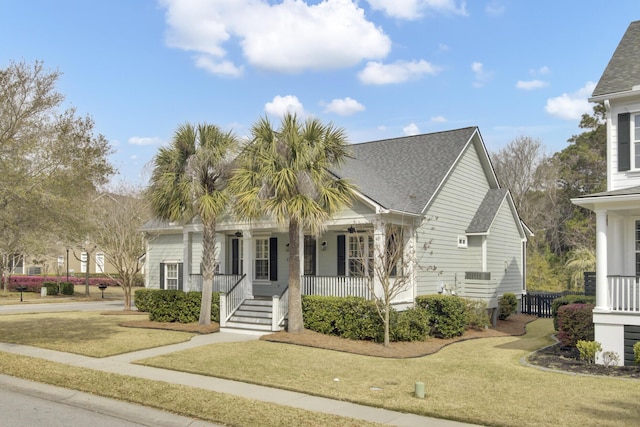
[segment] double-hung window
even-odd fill
[[[374,249],[373,240],[373,236],[369,234],[358,234],[356,235],[350,235],[348,245],[348,268],[349,276],[367,276],[371,277],[373,274],[373,255]]]
[[[167,263],[163,265],[165,269],[164,274],[164,289],[171,290],[178,290],[178,263]]]
[[[255,241],[255,280],[270,280],[269,269],[269,238],[256,238]]]

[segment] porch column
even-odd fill
[[[417,265],[416,250],[416,231],[414,226],[409,226],[404,230],[407,234],[403,251],[404,251],[403,255],[404,262],[403,262],[406,267],[406,271],[404,273],[409,279],[409,285],[408,289],[411,289],[411,300],[414,301],[417,294],[417,288],[416,269]]]
[[[247,298],[253,298],[253,276],[254,278],[253,268],[254,250],[252,236],[250,230],[243,230],[243,273],[247,275],[245,279],[251,285],[246,287],[248,294],[243,297]]]
[[[183,289],[185,291],[190,291],[192,285],[190,280],[190,276],[192,269],[192,245],[193,233],[183,228],[183,279],[182,277]]]
[[[607,257],[607,210],[596,210],[596,297],[596,304],[594,311],[609,312],[608,293],[608,272],[607,268],[608,264]]]
[[[383,291],[382,284],[378,275],[374,272],[379,271],[383,271],[382,264],[385,256],[386,249],[385,240],[385,231],[386,229],[385,224],[379,217],[374,222],[374,242],[373,240],[374,247],[373,256],[374,270],[373,275],[374,287],[374,292],[377,297],[383,297]]]
[[[612,256],[608,261],[608,274],[632,275],[625,266],[624,260],[625,260],[623,249],[623,242],[625,241],[623,232],[624,222],[622,218],[617,215],[609,214],[608,217],[609,230],[612,235],[610,253]]]

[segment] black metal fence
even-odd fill
[[[521,303],[521,311],[523,314],[534,315],[543,318],[548,318],[552,317],[551,303],[557,298],[567,295],[583,295],[586,293],[580,292],[565,291],[563,292],[555,293],[531,292],[522,296]]]

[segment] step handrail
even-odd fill
[[[227,322],[233,314],[243,302],[245,293],[244,286],[239,286],[245,282],[246,274],[243,274],[240,278],[231,288],[228,292],[220,292],[220,326],[225,327]]]

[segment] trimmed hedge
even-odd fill
[[[430,335],[440,338],[451,338],[457,336],[461,336],[467,328],[468,323],[468,315],[465,299],[451,295],[423,295],[416,298],[416,306],[426,310],[429,316],[430,328]]]
[[[384,324],[378,313],[374,302],[360,297],[343,297],[315,296],[303,295],[302,300],[302,309],[305,328],[321,333],[350,339],[380,342],[384,341]],[[430,329],[428,313],[424,309],[414,308],[399,312],[392,308],[389,317],[389,337],[391,341],[419,341],[424,340],[428,337]]]
[[[60,282],[59,289],[61,294],[64,295],[73,295],[74,293],[74,284],[71,282]]]
[[[58,295],[59,292],[59,288],[58,283],[54,282],[42,282],[42,288],[46,288],[48,297],[49,296]]]
[[[483,330],[487,328],[491,325],[491,320],[489,314],[488,315],[487,303],[481,300],[465,299],[466,308],[467,312],[467,328],[477,330]]]
[[[576,304],[562,305],[558,310],[558,338],[563,346],[571,347],[575,347],[579,341],[594,341],[594,332],[593,313],[594,304]]]
[[[202,292],[184,292],[180,290],[160,290],[140,289],[135,291],[135,304],[139,311],[144,311],[149,313],[149,320],[160,322],[167,322],[190,323],[199,321]],[[215,322],[219,322],[219,293],[212,293],[212,299],[211,320]]]
[[[557,316],[558,318],[558,311],[560,307],[565,305],[577,303],[584,304],[595,304],[595,296],[577,295],[568,295],[559,297],[552,301],[551,308],[552,315],[554,327],[556,331],[559,330]]]

